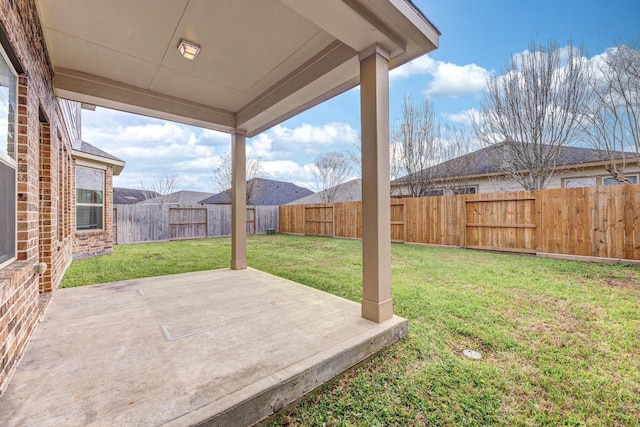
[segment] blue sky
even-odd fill
[[[637,40],[640,36],[640,0],[540,0],[536,1],[522,0],[413,0],[442,33],[439,49],[392,72],[390,86],[390,118],[392,125],[399,117],[399,109],[404,94],[411,94],[414,99],[426,97],[433,103],[439,120],[458,124],[465,112],[478,108],[486,78],[499,73],[511,54],[524,51],[532,40],[541,44],[552,38],[564,47],[571,39],[576,46],[582,43],[591,57],[601,54],[617,41]],[[177,175],[178,189],[217,192],[211,180],[212,170],[218,166],[221,156],[230,150],[230,137],[225,134],[170,122],[98,108],[95,112],[83,111],[83,139],[126,161],[126,165],[120,176],[114,178],[114,186],[134,188],[148,187],[165,175]],[[359,138],[359,91],[354,89],[301,114],[249,140],[248,149],[260,157],[269,178],[292,182],[315,191],[313,176],[308,168],[318,154],[328,151],[345,149],[356,151]]]

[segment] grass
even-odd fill
[[[273,419],[272,425],[386,425],[640,425],[640,268],[633,266],[594,264],[455,249],[394,245],[392,249],[393,298],[396,313],[410,320],[409,336]],[[250,237],[247,256],[252,267],[356,301],[361,300],[361,242],[347,240],[276,235]],[[230,240],[223,238],[155,244],[116,246],[112,255],[74,262],[66,274],[62,286],[66,287],[132,278],[224,267],[229,266]],[[484,354],[479,362],[464,358],[460,352],[468,347]]]

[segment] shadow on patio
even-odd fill
[[[39,325],[7,391],[0,399],[0,425],[191,425],[208,421],[215,425],[249,425],[262,419],[399,339],[407,332],[407,321],[396,316],[380,324],[363,319],[359,304],[252,269],[236,271],[219,270],[149,278],[78,288],[60,290],[52,301],[43,322]]]

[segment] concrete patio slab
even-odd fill
[[[0,398],[0,426],[82,425],[250,425],[271,414],[404,336],[407,331],[407,321],[397,316],[379,325],[361,318],[359,304],[252,269],[236,271],[226,269],[119,282],[57,291],[42,322],[38,327],[8,389]]]

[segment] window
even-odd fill
[[[444,195],[444,190],[440,188],[441,189],[429,189],[423,192],[423,196],[425,197],[429,197],[440,196]]]
[[[17,238],[16,229],[16,152],[15,148],[17,123],[16,124],[17,101],[17,75],[7,59],[4,52],[0,47],[0,268],[14,260],[16,256],[16,244]]]
[[[596,178],[569,178],[564,180],[564,188],[568,188],[589,187],[596,187]]]
[[[70,196],[68,189],[68,182],[70,178],[68,171],[67,163],[69,162],[67,150],[58,132],[59,150],[58,187],[58,241],[62,242],[64,238],[68,236],[67,222],[68,223],[67,207]]]
[[[612,186],[619,185],[619,183],[612,177],[604,177],[603,180],[603,185],[606,186]],[[629,175],[625,177],[629,180],[630,184],[637,184],[638,182],[638,176],[636,175]]]
[[[103,211],[104,203],[103,199],[104,189],[104,171],[100,170],[81,167],[76,167],[76,230],[103,230]]]
[[[452,189],[452,194],[456,195],[471,194],[476,194],[477,190],[475,186],[470,186],[472,187],[457,187]]]

